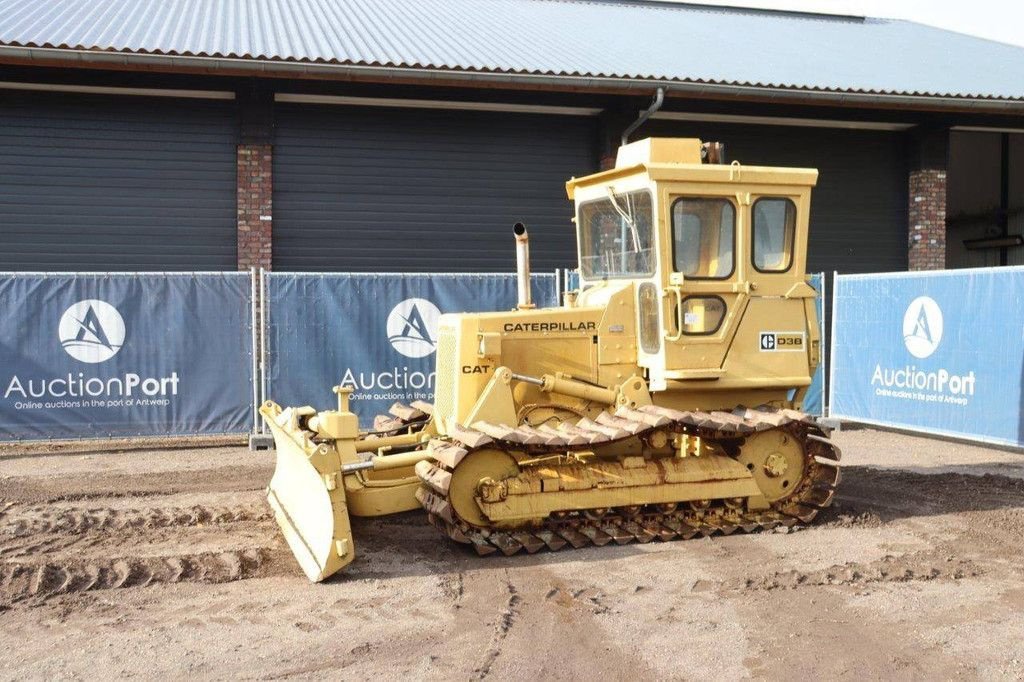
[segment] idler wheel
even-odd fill
[[[803,442],[789,431],[782,429],[774,429],[750,435],[743,444],[737,460],[749,470],[768,502],[772,502],[788,497],[797,489],[806,474],[806,458]]]
[[[493,485],[517,475],[521,472],[515,459],[507,453],[494,449],[482,449],[470,453],[460,461],[453,471],[448,493],[450,504],[458,516],[466,522],[479,527],[487,527],[492,525],[483,512],[478,502],[481,495],[481,484]]]

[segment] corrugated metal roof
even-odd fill
[[[1024,99],[1024,49],[905,21],[665,4],[574,0],[0,0],[0,46],[51,48],[130,53],[412,68],[493,73],[642,79],[864,93],[1006,99]]]

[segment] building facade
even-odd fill
[[[821,172],[812,207],[809,270],[861,272],[1023,263],[1024,244],[1024,50],[905,22],[639,2],[563,2],[559,0],[471,0],[375,3],[373,13],[357,0],[309,0],[218,3],[202,17],[191,3],[108,1],[27,2],[0,22],[0,270],[70,271],[274,269],[300,271],[508,271],[514,266],[509,227],[522,220],[531,230],[535,269],[574,266],[575,241],[564,181],[609,166],[622,134],[662,87],[665,104],[631,136],[684,136],[724,142],[728,159],[746,164],[815,167]],[[261,19],[268,4],[281,12]]]

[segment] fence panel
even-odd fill
[[[1016,293],[1024,289],[1024,267],[913,273],[837,276],[834,288],[833,338],[830,408],[831,416],[861,422],[1009,445],[1024,445],[1024,426],[1021,385],[1024,380],[1024,302]]]
[[[0,440],[246,433],[252,426],[253,399],[251,275],[244,273],[0,273],[0,427]]]
[[[318,409],[330,409],[336,404],[331,388],[339,383],[356,388],[351,405],[363,427],[370,427],[374,415],[384,413],[395,400],[407,403],[417,399],[432,401],[438,316],[442,313],[500,311],[516,307],[516,276],[501,274],[340,274],[266,273],[266,397],[284,405],[312,405]],[[552,274],[533,275],[533,298],[538,307],[553,306],[557,298],[556,277]]]

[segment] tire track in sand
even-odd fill
[[[222,583],[250,578],[260,575],[274,553],[268,547],[220,552],[209,552],[162,557],[116,558],[104,560],[50,561],[40,564],[7,563],[0,566],[0,603],[14,604],[32,599],[39,602],[58,595],[108,589],[113,589],[185,582],[208,583]]]
[[[474,670],[471,679],[476,680],[483,680],[490,674],[492,666],[502,651],[504,641],[507,637],[519,614],[519,609],[522,599],[512,582],[507,568],[505,574],[508,597],[505,603],[498,613],[490,643],[480,662]]]
[[[98,506],[93,499],[87,507],[64,503],[53,505],[3,504],[0,516],[0,606],[22,603],[38,604],[58,595],[99,590],[185,582],[221,583],[284,572],[283,550],[274,546],[278,539],[269,508],[260,502],[232,505],[167,505],[168,499],[154,499],[154,506],[119,507],[116,498],[109,499],[109,507]]]

